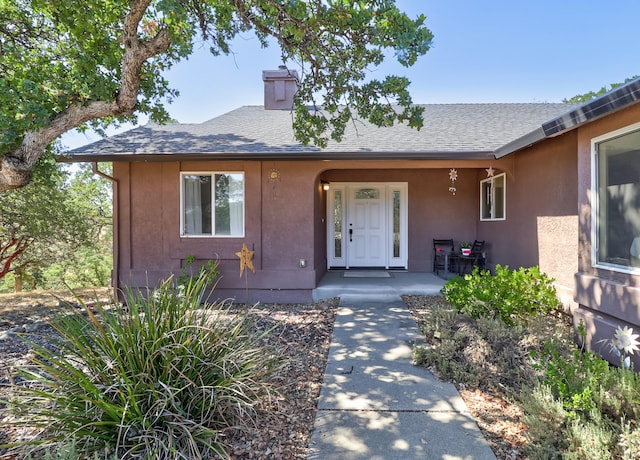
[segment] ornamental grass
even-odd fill
[[[272,391],[266,381],[278,361],[272,350],[265,350],[262,335],[257,334],[246,313],[230,312],[228,302],[206,302],[207,278],[202,275],[190,280],[184,288],[176,289],[171,280],[164,282],[159,289],[144,294],[128,290],[122,306],[98,305],[94,310],[85,306],[83,314],[61,315],[53,323],[61,338],[46,346],[31,343],[35,351],[32,363],[20,369],[19,376],[23,380],[13,407],[29,426],[41,427],[44,431],[35,444],[48,452],[73,440],[73,445],[87,456],[116,457],[122,459],[196,459],[226,456],[225,433],[250,427],[257,410],[269,401]]]

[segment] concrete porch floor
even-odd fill
[[[349,270],[345,278],[345,270],[331,270],[326,273],[313,291],[313,301],[337,297],[347,294],[359,294],[371,297],[378,295],[402,295],[406,294],[425,295],[439,295],[446,281],[432,273],[421,273],[387,270]],[[388,272],[389,277],[382,277]]]

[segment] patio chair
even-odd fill
[[[476,266],[483,270],[486,264],[486,252],[484,251],[485,241],[475,240],[471,248],[471,252],[469,256],[461,257],[460,260],[461,261],[459,269],[459,273],[471,273]]]
[[[451,263],[452,261],[450,257],[453,255],[454,247],[453,239],[433,239],[433,247],[434,251],[433,258],[433,272],[439,275],[440,270],[447,272],[451,271]]]

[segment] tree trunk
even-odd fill
[[[23,273],[22,269],[17,269],[14,271],[15,287],[15,293],[19,293],[23,291]]]

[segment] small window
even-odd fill
[[[499,175],[485,179],[480,182],[480,216],[481,220],[506,220],[506,174],[504,173]]]
[[[181,229],[181,236],[223,236],[242,237],[244,233],[244,173],[182,173],[181,178],[181,194],[182,198]]]
[[[592,147],[594,158],[594,189],[596,193],[595,207],[593,214],[593,247],[596,264],[610,268],[619,268],[624,271],[636,271],[640,269],[640,132],[638,124],[592,140]]]

